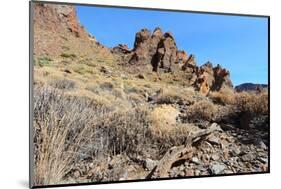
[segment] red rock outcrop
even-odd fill
[[[195,82],[195,88],[199,90],[202,95],[207,95],[211,91],[219,91],[223,88],[233,88],[232,82],[231,81],[229,77],[230,77],[230,72],[225,69],[223,69],[219,64],[215,67],[213,67],[211,63],[207,61],[207,63],[201,66],[197,71],[197,78]]]
[[[37,2],[39,3],[34,3],[34,12],[33,16],[34,24],[34,53],[35,57],[42,57],[46,56],[55,58],[61,56],[62,53],[76,54],[90,57],[97,54],[108,54],[110,53],[109,49],[99,44],[94,37],[90,36],[85,29],[81,25],[78,20],[75,7],[70,5],[50,4]]]
[[[230,73],[219,65],[215,67],[209,62],[199,67],[196,64],[195,56],[192,54],[188,55],[184,50],[178,50],[175,40],[173,36],[170,32],[163,33],[160,28],[156,28],[152,33],[147,29],[143,29],[137,33],[135,38],[134,47],[132,50],[128,49],[127,46],[118,46],[112,49],[116,51],[123,53],[123,61],[128,61],[130,65],[142,66],[144,67],[140,68],[145,72],[146,70],[143,69],[148,69],[157,72],[172,72],[177,75],[177,73],[182,72],[186,73],[187,84],[196,88],[203,95],[207,95],[211,91],[218,91],[225,87],[232,88],[232,84],[229,77]],[[180,76],[176,76],[178,80]],[[140,69],[134,69],[139,71]]]
[[[156,28],[152,33],[147,29],[143,29],[137,33],[135,38],[134,47],[132,51],[132,55],[129,61],[130,64],[137,65],[152,65],[153,71],[159,71],[170,72],[178,68],[179,59],[183,59],[183,56],[187,53],[184,54],[180,51],[178,51],[174,38],[170,32],[167,32],[163,34],[160,28]],[[185,57],[183,61],[186,59]]]

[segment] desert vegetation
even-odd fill
[[[156,28],[152,35],[146,28],[136,34],[136,43],[145,38],[154,38],[143,44],[136,44],[136,49],[130,49],[123,45],[110,49],[103,46],[85,32],[75,19],[72,7],[69,18],[73,19],[70,25],[64,24],[70,21],[65,14],[55,28],[57,36],[51,36],[48,30],[40,19],[36,22],[35,29],[35,39],[33,95],[33,148],[34,172],[33,185],[44,185],[93,182],[102,182],[170,177],[180,177],[259,172],[268,172],[268,163],[269,107],[267,90],[237,91],[232,87],[228,71],[219,66],[213,67],[210,62],[197,67],[193,56],[177,50],[174,40],[170,33],[162,34],[161,28]],[[57,21],[55,8],[47,5],[45,17]],[[166,54],[158,54],[162,50],[152,49],[162,45],[166,47]],[[47,54],[43,49],[45,45],[50,45]],[[37,14],[41,14],[39,5]],[[179,58],[183,64],[178,64]],[[168,63],[162,60],[171,60]],[[156,59],[162,56],[161,60]]]

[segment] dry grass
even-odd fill
[[[255,114],[268,114],[268,94],[267,92],[257,93],[259,94],[246,92],[240,92],[242,93],[237,93],[235,96],[235,104],[240,111],[242,112],[246,112],[254,115]]]
[[[163,90],[163,91],[157,99],[157,103],[160,104],[182,104],[186,103],[190,104],[193,103],[193,99],[192,98],[194,94],[194,90],[189,89],[181,90],[177,88],[178,89],[174,88],[170,89],[167,89]]]
[[[213,103],[218,103],[224,105],[230,104],[229,105],[235,104],[235,95],[233,90],[229,89],[223,89],[219,91],[214,91],[209,93],[209,97],[215,102]]]
[[[168,134],[174,128],[176,124],[176,120],[179,114],[179,112],[177,109],[170,105],[162,105],[153,109],[149,117],[152,122],[151,130],[157,135],[162,136]]]
[[[94,107],[100,110],[96,113],[93,109],[92,104],[87,101],[87,99],[81,99],[66,97],[60,92],[47,87],[48,88],[35,88],[34,93],[34,150],[35,154],[34,159],[35,160],[34,173],[35,177],[34,182],[37,185],[61,183],[65,176],[71,169],[73,165],[72,164],[79,160],[79,156],[84,155],[84,153],[79,150],[87,141],[87,139],[91,137],[92,133],[88,131],[92,130],[93,123],[94,123],[101,111],[102,107]]]
[[[34,184],[38,185],[63,183],[67,176],[78,162],[88,158],[99,160],[119,154],[128,154],[142,151],[147,141],[146,135],[148,131],[147,111],[139,109],[132,109],[129,111],[114,111],[106,108],[87,98],[77,97],[71,97],[64,95],[63,91],[54,89],[49,87],[41,88],[36,87],[34,91],[34,162],[35,160],[34,173],[35,177]]]
[[[202,100],[195,102],[193,105],[189,106],[188,110],[187,111],[188,120],[202,120],[211,121],[216,114],[217,114],[218,110],[217,106],[215,105],[211,102],[207,100]]]
[[[56,88],[61,89],[74,89],[76,84],[75,81],[66,79],[64,78],[65,79],[58,80],[54,80],[50,82],[50,85]]]

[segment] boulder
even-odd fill
[[[115,47],[111,50],[115,53],[120,54],[126,54],[131,53],[131,51],[128,47],[127,45],[123,44],[117,44],[119,45]]]

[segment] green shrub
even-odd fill
[[[50,65],[53,60],[51,58],[47,57],[40,57],[40,59],[39,57],[37,61],[35,61],[35,66],[37,64],[41,67],[45,66]]]
[[[62,53],[61,56],[61,57],[65,58],[69,58],[73,59],[77,57],[75,54]]]

